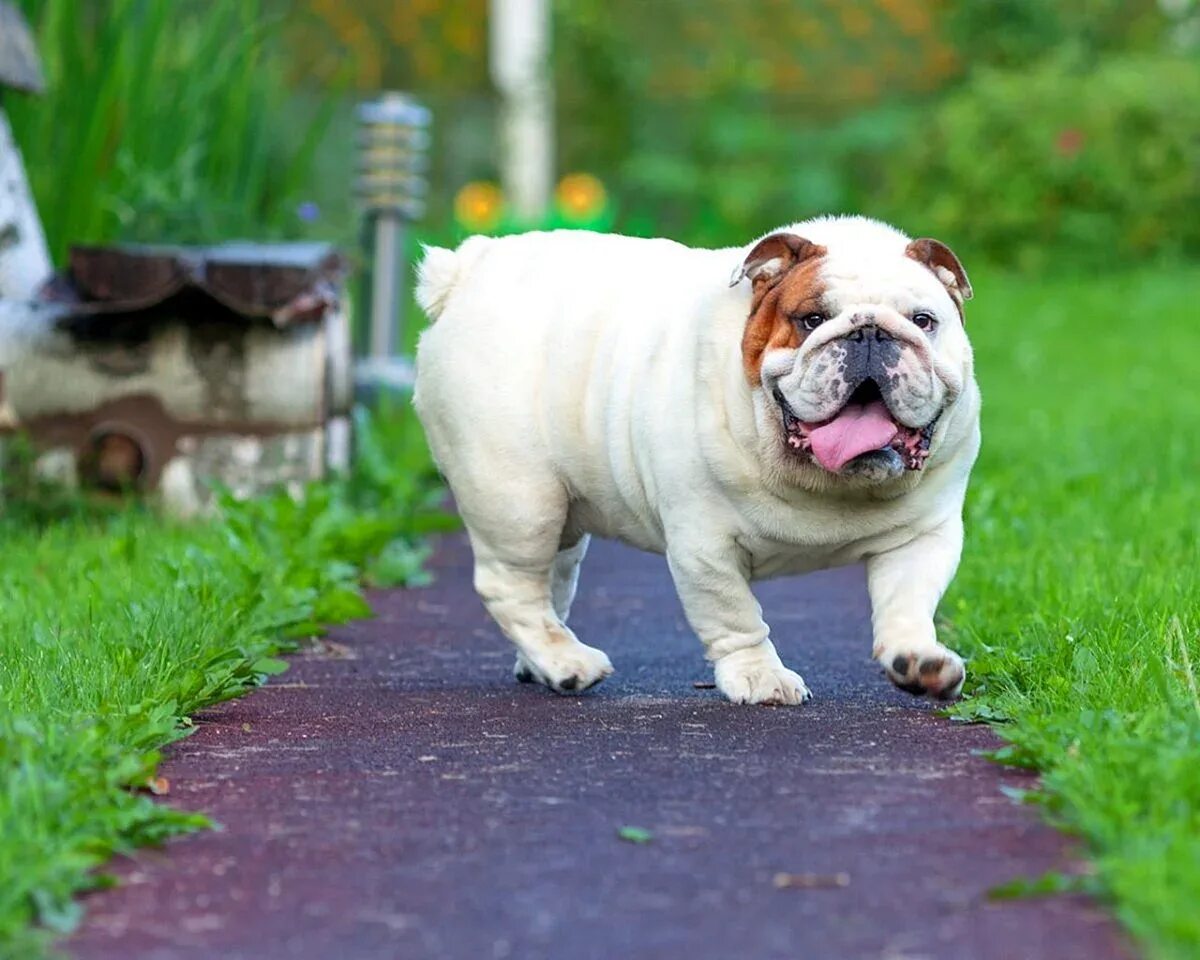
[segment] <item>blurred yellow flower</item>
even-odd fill
[[[871,32],[873,21],[869,13],[859,8],[845,5],[839,9],[839,16],[844,30],[850,37],[863,38]]]
[[[593,175],[586,173],[575,173],[564,176],[560,181],[555,192],[556,203],[560,212],[565,218],[573,220],[586,220],[598,215],[607,205],[606,191],[601,181]]]
[[[457,222],[468,229],[485,232],[494,229],[499,223],[503,214],[504,202],[503,194],[498,185],[490,182],[476,181],[464,185],[457,193],[454,200],[454,211]]]

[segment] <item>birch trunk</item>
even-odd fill
[[[35,208],[20,155],[4,112],[0,108],[0,300],[29,300],[51,274],[52,267],[43,230]]]

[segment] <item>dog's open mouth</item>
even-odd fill
[[[843,407],[834,417],[819,423],[806,423],[797,418],[780,391],[776,389],[774,396],[781,410],[787,446],[798,454],[808,454],[828,471],[836,473],[856,458],[879,451],[896,450],[908,470],[920,470],[929,454],[929,447],[938,418],[921,428],[911,428],[897,422],[888,409],[875,381],[868,378],[857,388]]]

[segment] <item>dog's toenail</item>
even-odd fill
[[[897,655],[892,662],[892,668],[894,672],[900,675],[906,675],[908,670],[909,662],[908,658],[903,655]]]
[[[559,685],[562,690],[573,691],[576,689],[578,682],[578,678],[575,676],[570,676],[562,681]]]
[[[532,672],[527,668],[522,668],[516,672],[515,677],[518,682],[523,683],[531,683],[534,679]]]
[[[944,664],[944,660],[940,659],[928,659],[921,661],[918,668],[921,676],[926,676],[940,672]]]

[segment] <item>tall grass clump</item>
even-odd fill
[[[297,209],[313,174],[315,153],[333,111],[329,96],[299,110],[287,80],[287,61],[276,19],[268,17],[263,0],[104,0],[19,0],[34,30],[45,68],[48,92],[40,98],[10,97],[5,104],[26,163],[55,260],[61,261],[69,244],[112,240],[206,242],[240,236],[267,239],[301,232],[304,226]]]

